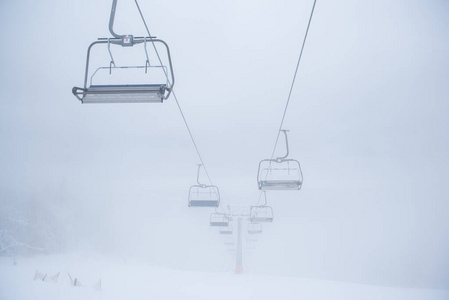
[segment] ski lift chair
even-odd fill
[[[228,224],[228,226],[220,227],[219,228],[219,233],[225,235],[229,235],[233,234],[233,229],[231,225],[232,224]]]
[[[273,209],[269,206],[267,206],[267,200],[266,191],[263,191],[264,199],[264,203],[260,205],[260,197],[257,206],[251,206],[250,209],[249,221],[252,223],[267,222],[272,222],[274,217],[273,213]],[[261,226],[260,229],[261,231]]]
[[[218,207],[220,202],[220,198],[219,191],[218,187],[211,185],[207,185],[199,183],[199,175],[200,169],[202,165],[200,164],[198,165],[197,180],[198,185],[192,185],[189,190],[188,203],[188,207]]]
[[[287,134],[287,130],[280,130],[285,134],[286,148],[287,152],[285,156],[274,159],[265,159],[260,161],[258,171],[258,178],[257,176],[259,190],[300,190],[302,185],[303,179],[300,163],[294,159],[287,159],[289,152]]]
[[[248,234],[258,234],[262,233],[262,225],[261,223],[257,223],[251,222],[249,223],[247,228]]]
[[[273,212],[272,207],[264,205],[260,205],[262,206],[255,206],[251,207],[250,217],[250,221],[253,223],[264,222],[272,222],[273,220]]]
[[[100,38],[88,46],[85,72],[84,87],[73,87],[72,94],[83,103],[141,103],[162,102],[170,96],[174,85],[174,76],[169,47],[164,41],[153,37],[135,37],[132,35],[118,35],[113,30],[113,26],[117,0],[113,0],[109,24],[109,30],[114,38]],[[144,64],[136,66],[117,66],[112,55],[111,46],[132,47],[137,44],[143,44],[144,44],[146,59]],[[110,84],[106,82],[102,84],[94,83],[94,77],[100,73],[107,71],[111,74],[118,72],[124,72],[131,69],[139,69],[146,74],[143,77],[145,83],[128,81],[117,84]],[[110,62],[108,66],[98,66],[94,72],[89,71],[92,48],[98,45],[107,46],[110,58]],[[168,67],[163,65],[151,65],[150,62],[147,47],[147,43],[151,43],[154,48],[156,44],[162,44],[166,50],[168,62]],[[164,82],[159,81],[153,82],[149,71],[154,70],[155,68],[164,73]],[[127,80],[130,76],[126,76]]]
[[[228,226],[229,222],[228,216],[226,214],[222,213],[212,213],[210,216],[210,226],[214,227],[218,226],[219,227],[223,227]]]
[[[218,188],[216,186],[200,185],[194,185],[190,187],[189,192],[188,207],[218,207],[220,201]]]
[[[249,243],[254,243],[258,241],[258,239],[257,238],[249,237],[245,240]]]

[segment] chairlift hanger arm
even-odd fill
[[[118,39],[122,39],[126,36],[124,35],[119,35],[114,32],[113,27],[115,16],[117,1],[118,0],[113,0],[110,17],[109,24],[109,30],[112,36],[113,36]]]
[[[262,191],[264,192],[264,201],[265,199],[264,206],[268,205],[267,204],[267,200],[266,191]]]
[[[217,207],[215,209],[215,213],[218,214],[224,215],[226,216],[228,215],[225,210],[222,206]],[[221,208],[222,212],[217,211]],[[217,188],[218,190],[218,187]]]
[[[201,169],[202,164],[198,164],[197,167],[198,165],[197,174],[197,181],[198,185],[203,186],[205,186],[205,184],[201,184],[199,181],[200,167]]]
[[[123,46],[132,46],[137,43],[141,43],[144,41],[139,39],[144,39],[145,37],[135,37],[134,36],[130,34],[126,35],[120,35],[114,32],[113,25],[114,25],[116,10],[117,0],[113,0],[110,17],[109,24],[109,30],[111,34],[115,39],[113,40],[114,42]],[[145,38],[154,39],[157,37],[147,37]],[[139,41],[135,41],[136,39],[141,40]]]
[[[277,161],[281,161],[287,158],[289,154],[289,150],[288,139],[287,134],[288,130],[283,129],[279,130],[282,131],[284,133],[286,145],[286,152],[285,156],[281,157],[277,157],[276,159]]]
[[[113,29],[113,25],[114,23],[116,10],[117,0],[113,0],[110,17],[109,24],[109,30],[112,36],[118,39],[120,39],[120,44],[123,46],[133,46],[134,44],[134,40],[133,35],[119,35],[115,33]]]

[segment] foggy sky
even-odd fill
[[[243,257],[249,271],[377,284],[419,287],[449,288],[449,246],[448,193],[445,185],[448,179],[449,118],[448,1],[318,1],[284,126],[289,131],[290,157],[300,160],[304,175],[303,189],[298,192],[270,192],[267,199],[275,212],[275,219],[262,234],[253,253]],[[196,183],[196,165],[199,161],[173,97],[162,104],[81,105],[70,89],[83,83],[86,49],[97,37],[109,37],[108,24],[111,1],[5,1],[0,2],[0,30],[5,40],[1,52],[0,85],[3,103],[0,116],[0,201],[23,198],[55,209],[55,214],[70,219],[67,240],[69,250],[117,251],[126,255],[138,254],[158,264],[174,267],[220,270],[232,267],[233,262],[217,233],[207,225],[211,210],[187,209],[188,187]],[[256,204],[259,195],[256,179],[258,162],[271,155],[313,1],[156,1],[140,2],[152,34],[166,41],[170,45],[176,79],[175,91],[214,184],[220,187],[224,204]],[[115,31],[120,34],[147,35],[132,1],[118,1]]]

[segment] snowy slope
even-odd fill
[[[409,300],[420,299],[449,299],[449,290],[410,289],[386,287],[288,277],[281,277],[251,274],[236,275],[231,272],[214,273],[206,272],[193,272],[167,269],[135,261],[128,261],[123,258],[97,258],[77,256],[46,256],[48,257],[19,258],[16,265],[12,265],[12,260],[4,257],[0,259],[0,299],[43,299],[47,300],[66,299],[181,299],[189,300],[208,299],[256,299],[260,300],[283,299],[348,299],[405,299]],[[60,276],[57,283],[45,282],[37,280],[33,281],[36,269],[43,273],[53,275],[60,271]],[[83,287],[71,287],[68,272],[73,278],[77,278]],[[102,291],[97,291],[91,287],[101,278],[102,282]]]

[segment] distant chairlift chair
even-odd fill
[[[250,222],[254,223],[267,222],[272,222],[274,217],[273,211],[272,207],[268,206],[267,207],[267,202],[266,193],[264,190],[265,202],[263,205],[252,206],[250,210]]]
[[[262,205],[264,206],[255,206],[251,207],[251,211],[250,218],[251,222],[272,222],[273,220],[273,211],[271,207],[270,206],[266,206]]]
[[[248,234],[258,234],[262,233],[262,224],[260,223],[251,222],[249,223],[247,228]]]
[[[285,156],[274,159],[265,159],[260,161],[258,171],[258,188],[261,190],[300,190],[303,182],[303,177],[300,164],[297,160],[291,159],[287,159],[289,152],[288,142],[286,130],[280,130],[285,134],[286,148],[287,152]]]
[[[223,227],[219,227],[219,233],[225,235],[229,235],[233,234],[233,229],[231,225],[232,224],[228,224],[228,226]]]
[[[259,240],[255,237],[249,237],[245,240],[249,243],[254,243],[258,241]]]
[[[215,227],[224,227],[228,226],[229,222],[229,220],[228,216],[224,213],[219,213],[215,212],[210,215],[210,226]]]
[[[89,46],[87,52],[84,87],[73,87],[72,92],[82,103],[149,103],[162,102],[169,97],[174,85],[174,76],[169,48],[167,44],[162,40],[151,37],[135,37],[132,35],[119,35],[113,32],[113,26],[117,0],[113,0],[109,24],[109,30],[114,38],[100,38]],[[146,61],[144,65],[132,66],[116,66],[111,50],[111,46],[133,47],[134,45],[144,43]],[[130,69],[141,69],[145,74],[144,78],[145,83],[137,82],[125,82],[118,84],[93,84],[93,78],[98,73],[104,71],[115,72],[124,72]],[[93,46],[101,44],[106,45],[111,60],[108,66],[100,66],[94,72],[89,72],[91,50]],[[150,62],[147,47],[147,43],[151,43],[155,48],[155,44],[162,44],[166,49],[169,67],[162,65],[150,65]],[[155,69],[159,69],[159,73],[163,71],[165,80],[164,81],[152,82],[148,71]]]
[[[189,190],[188,203],[188,207],[218,207],[220,202],[220,196],[218,186],[202,184],[199,181],[199,177],[200,169],[202,165],[199,163],[197,174],[197,185],[192,185]]]

